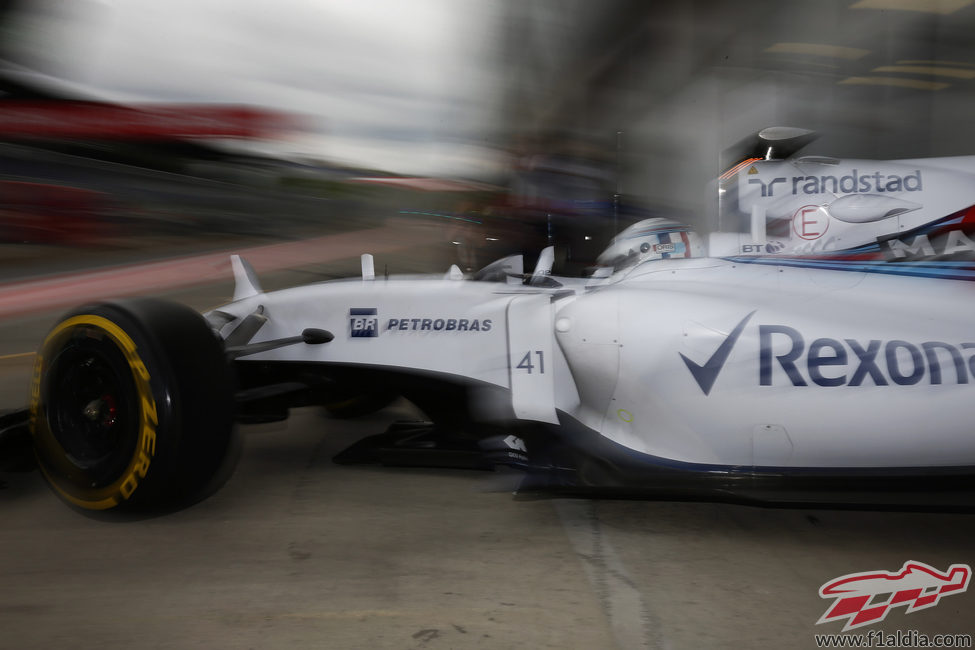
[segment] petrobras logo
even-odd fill
[[[937,606],[943,597],[964,593],[968,588],[971,576],[971,567],[966,564],[953,564],[944,572],[922,562],[907,561],[899,571],[878,570],[844,575],[828,581],[819,588],[820,598],[835,599],[816,624],[845,620],[844,631],[883,621],[894,607],[905,607],[905,615]]]
[[[350,308],[349,314],[350,324],[350,337],[357,338],[365,338],[378,337],[379,333],[379,321],[377,308]]]
[[[747,184],[758,186],[762,197],[779,197],[790,194],[794,196],[828,194],[847,194],[866,193],[875,194],[923,191],[922,173],[919,169],[904,175],[883,173],[879,171],[863,172],[853,168],[849,173],[841,175],[817,175],[779,176],[767,181],[753,176],[758,174],[757,167],[752,167],[748,173]]]
[[[349,308],[349,336],[353,338],[374,338],[379,336],[381,331],[388,333],[407,332],[457,332],[466,333],[491,331],[493,327],[493,319],[477,318],[452,318],[431,316],[427,317],[413,317],[389,318],[381,325],[377,308]]]
[[[491,331],[493,324],[491,319],[427,317],[411,317],[407,318],[391,318],[386,322],[385,329],[388,332],[418,331],[439,332],[486,332]]]
[[[968,384],[975,375],[975,342],[950,343],[942,341],[911,342],[899,339],[886,340],[819,337],[810,341],[796,328],[779,324],[759,324],[758,329],[758,348],[757,381],[760,386],[828,387],[889,386],[911,386],[925,381],[928,385]],[[680,357],[705,395],[709,394],[726,362],[756,311],[752,311],[738,323],[710,357],[702,364],[680,353]]]

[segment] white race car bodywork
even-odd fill
[[[872,273],[753,265],[708,258],[649,261],[603,281],[552,288],[434,278],[331,282],[253,296],[219,309],[241,319],[262,305],[268,321],[251,342],[273,341],[313,327],[332,331],[336,339],[325,345],[292,345],[243,357],[239,363],[290,362],[386,369],[436,375],[453,382],[504,389],[511,402],[505,405],[475,390],[470,410],[477,418],[515,418],[554,424],[571,419],[653,462],[747,468],[895,468],[975,465],[975,440],[965,415],[975,386],[975,336],[971,328],[975,311],[966,282],[897,277]]]
[[[553,473],[571,466],[579,482],[588,485],[674,484],[686,491],[717,476],[716,491],[741,494],[785,476],[813,493],[822,477],[853,480],[857,489],[885,492],[884,478],[975,478],[975,439],[967,412],[975,392],[975,304],[970,300],[975,272],[975,157],[881,162],[816,157],[790,160],[747,160],[721,178],[720,189],[747,231],[712,233],[706,241],[708,256],[698,257],[702,240],[687,227],[662,218],[638,222],[619,235],[600,259],[606,266],[589,279],[549,277],[550,251],[532,277],[520,275],[520,262],[491,281],[470,281],[455,268],[445,276],[376,279],[370,258],[363,263],[363,277],[263,294],[245,264],[235,261],[238,300],[206,316],[221,336],[244,347],[234,363],[240,368],[287,368],[272,379],[284,382],[300,366],[344,382],[340,369],[355,369],[359,388],[382,384],[410,397],[411,377],[425,384],[427,405],[441,397],[470,422],[498,424],[520,433],[533,426],[526,450]],[[335,336],[329,343],[295,342],[298,332],[323,329]],[[242,337],[234,333],[254,313],[267,321]],[[546,450],[557,447],[573,449],[568,456]]]
[[[231,257],[236,284],[232,302],[205,314],[154,298],[81,305],[55,325],[36,355],[28,408],[0,416],[0,452],[11,439],[32,452],[50,485],[67,501],[84,509],[171,507],[201,498],[232,470],[236,423],[280,421],[292,407],[320,405],[337,418],[373,412],[400,395],[416,404],[431,422],[400,422],[343,450],[335,462],[489,468],[500,464],[526,470],[521,489],[637,496],[967,508],[975,504],[975,437],[967,410],[975,394],[975,158],[879,162],[809,158],[781,160],[746,159],[720,178],[722,231],[702,237],[688,225],[658,217],[628,225],[598,259],[600,266],[589,278],[553,277],[554,250],[543,250],[533,275],[523,274],[521,256],[498,260],[469,279],[455,265],[443,276],[377,278],[371,255],[363,254],[362,277],[264,293],[247,262]],[[809,132],[772,128],[768,157],[808,142]]]

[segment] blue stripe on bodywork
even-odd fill
[[[737,263],[792,267],[799,268],[812,268],[841,271],[871,273],[968,281],[975,281],[975,265],[971,262],[902,262],[834,260],[824,259],[808,259],[781,257],[728,257],[723,259]]]

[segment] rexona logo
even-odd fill
[[[777,324],[759,324],[758,329],[759,353],[757,379],[760,386],[784,385],[833,387],[870,385],[881,386],[911,386],[926,380],[929,385],[950,384],[968,384],[970,375],[975,377],[975,342],[953,344],[941,341],[911,342],[903,340],[868,340],[819,338],[809,341],[795,328]],[[738,323],[709,359],[700,364],[681,354],[683,361],[705,395],[709,395],[720,372],[753,315],[754,310]]]
[[[827,193],[838,194],[900,192],[917,192],[923,190],[921,170],[903,176],[896,174],[885,174],[878,171],[863,173],[853,168],[849,174],[838,176],[836,175],[777,177],[767,182],[757,178],[748,178],[748,185],[759,185],[762,197],[782,196],[783,194],[800,195],[815,195]]]
[[[844,575],[826,582],[819,589],[820,598],[836,599],[818,621],[816,625],[845,619],[844,631],[883,621],[892,608],[906,606],[906,614],[936,606],[944,596],[961,594],[967,590],[971,576],[971,567],[966,564],[952,564],[945,573],[921,562],[907,561],[897,573],[880,570]]]
[[[681,353],[680,355],[705,395],[709,394],[719,374],[746,325],[755,313],[755,310],[740,321],[711,357],[701,366]]]

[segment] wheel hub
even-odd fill
[[[83,410],[84,417],[93,422],[98,421],[101,417],[103,402],[99,399],[90,402]]]
[[[117,410],[114,398],[110,395],[106,394],[87,403],[82,410],[83,415],[88,421],[102,425],[104,427],[110,427],[116,422]]]

